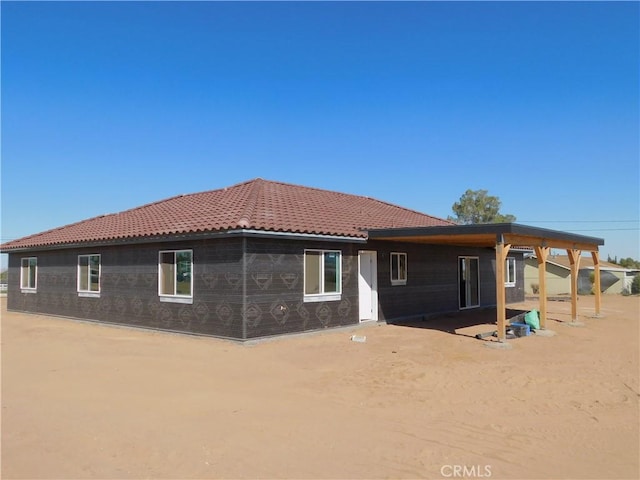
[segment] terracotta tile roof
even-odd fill
[[[366,229],[381,228],[450,225],[452,222],[370,198],[307,187],[265,180],[258,178],[226,188],[198,193],[177,196],[114,214],[103,215],[8,242],[0,245],[0,250],[6,250],[150,237],[203,232],[215,232],[241,229],[367,238]]]

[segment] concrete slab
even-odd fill
[[[584,322],[576,321],[572,321],[568,322],[563,322],[563,325],[574,327],[585,327],[585,323]]]

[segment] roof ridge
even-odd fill
[[[120,214],[137,210],[180,197],[184,195],[175,195],[165,199],[152,202],[136,207],[121,211],[96,215],[85,219],[73,222],[39,232],[16,239],[22,241],[31,239],[64,229],[93,221],[102,218],[110,216],[116,216]],[[2,243],[2,247],[9,245],[14,242],[12,241]]]
[[[401,209],[410,212],[425,216],[434,219],[451,223],[452,225],[456,225],[456,223],[450,220],[439,217],[434,216],[414,209],[409,208],[396,204],[386,201],[366,196],[356,195],[362,198],[375,201],[379,203],[387,205],[392,207]]]
[[[183,194],[178,194],[162,199],[154,201],[132,208],[114,213],[95,216],[83,221],[95,220],[94,219],[109,215],[116,215],[131,212],[163,203],[182,197],[190,197],[233,189],[253,182],[256,180],[262,180],[259,178],[245,181],[227,187],[223,187]],[[82,223],[82,221],[76,223]],[[69,226],[74,224],[70,224]]]
[[[63,225],[59,227],[52,228],[47,230],[35,233],[30,235],[6,242],[3,242],[0,247],[4,247],[7,245],[9,245],[15,241],[21,241],[30,239],[34,238],[53,232],[66,228],[74,226],[86,222],[95,218],[99,218],[106,215],[100,215],[92,218],[78,221]]]
[[[238,186],[254,182],[260,182],[260,191],[264,189],[265,184],[274,184],[323,192],[327,192],[341,195],[353,198],[355,197],[372,201],[392,207],[401,209],[405,211],[425,216],[436,220],[443,221],[456,225],[453,221],[432,215],[413,209],[365,195],[353,194],[325,188],[304,185],[288,182],[267,180],[260,177],[255,178],[227,188],[231,188]],[[244,215],[241,218],[238,223],[239,226],[246,228],[243,224],[250,221],[251,217],[255,208],[257,201],[257,192],[255,197],[250,196],[250,200],[254,199],[253,203],[248,205]],[[249,215],[245,214],[249,211]]]
[[[341,195],[353,198],[355,197],[363,199],[370,200],[409,212],[415,213],[421,215],[437,220],[449,222],[453,225],[457,225],[453,221],[432,215],[413,209],[365,195],[353,194],[325,188],[316,187],[297,184],[279,181],[273,181],[265,180],[261,178],[258,178],[254,180],[260,180],[267,183],[276,184],[317,191],[322,192],[327,192]]]
[[[140,208],[147,207],[155,204],[160,203],[177,198],[182,197],[188,197],[206,194],[217,192],[222,192],[246,185],[247,185],[258,180],[263,180],[260,178],[256,178],[241,182],[229,186],[193,192],[182,194],[175,195],[170,197],[137,207],[131,209],[129,210],[134,210]]]
[[[242,228],[248,228],[251,224],[251,219],[257,206],[259,195],[263,191],[265,182],[262,178],[257,178],[246,183],[253,183],[247,199],[246,206],[242,214],[237,223],[238,226]]]
[[[178,198],[183,197],[190,194],[177,194],[167,198],[150,202],[143,205],[124,210],[117,212],[109,214],[101,215],[90,218],[84,221],[94,220],[92,219],[98,218],[109,215],[117,215],[130,212],[162,203]]]

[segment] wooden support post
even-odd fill
[[[578,279],[579,265],[581,253],[581,250],[575,249],[567,249],[571,270],[571,306],[572,322],[576,322],[578,317],[577,314],[578,288]]]
[[[599,253],[597,250],[591,252],[592,257],[594,265],[594,283],[595,307],[595,316],[598,317],[600,316],[601,302],[601,287],[600,266]]]
[[[505,267],[506,259],[511,245],[505,245],[503,238],[498,238],[496,245],[496,294],[497,328],[498,340],[503,343],[506,339],[506,303],[505,280]]]
[[[546,264],[550,249],[549,247],[536,246],[535,248],[538,265],[539,281],[539,299],[540,325],[541,329],[546,329],[547,309],[546,275]]]

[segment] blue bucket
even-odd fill
[[[516,337],[522,337],[530,335],[530,327],[528,324],[522,323],[511,323],[510,327]]]

